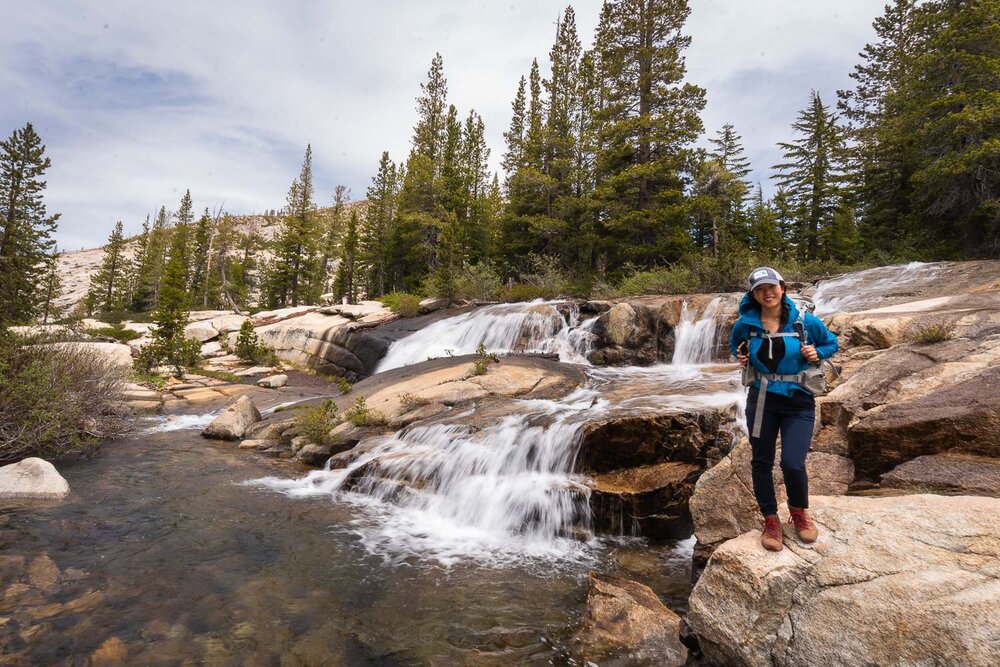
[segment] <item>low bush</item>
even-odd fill
[[[421,298],[416,295],[404,292],[391,292],[381,297],[380,300],[384,305],[394,312],[404,317],[414,317],[420,314],[420,305]]]
[[[129,431],[132,421],[122,400],[124,385],[128,378],[128,371],[111,363],[106,357],[83,346],[51,347],[45,339],[23,339],[0,330],[0,463],[12,462],[28,457],[56,458],[72,454],[91,455],[104,439],[120,437]]]
[[[342,394],[346,394],[351,392],[354,386],[344,377],[338,377],[337,382],[338,388]]]
[[[522,302],[551,298],[549,292],[539,286],[521,283],[516,283],[504,288],[501,294],[501,300],[508,302]]]
[[[455,282],[455,298],[477,301],[495,301],[500,298],[503,288],[503,284],[499,271],[488,262],[483,261],[473,265],[465,265]]]
[[[490,363],[500,363],[500,357],[495,353],[487,353],[484,343],[480,343],[476,351],[476,359],[474,362],[474,368],[473,375],[480,376],[486,374]]]
[[[103,336],[112,338],[120,342],[125,343],[135,339],[139,338],[143,335],[136,331],[130,329],[126,329],[123,325],[120,324],[109,327],[103,327],[87,329],[86,333],[93,336]]]
[[[399,396],[400,406],[400,413],[404,414],[416,408],[420,407],[429,403],[429,399],[417,396],[411,393],[405,393]]]
[[[949,340],[953,337],[955,328],[953,323],[949,322],[941,322],[927,325],[916,329],[909,338],[912,343],[921,344],[928,344],[941,342]]]
[[[359,396],[343,414],[342,419],[357,427],[383,425],[387,423],[387,419],[381,412],[372,409],[367,406],[364,396]]]
[[[300,434],[306,436],[311,442],[322,445],[328,445],[335,444],[330,434],[331,430],[342,422],[337,415],[336,407],[331,400],[327,400],[322,403],[304,408],[296,418],[296,425]]]

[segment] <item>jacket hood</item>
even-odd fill
[[[760,318],[761,308],[751,297],[750,293],[745,293],[738,307],[738,312],[741,318],[748,323],[763,328]],[[786,295],[783,296],[783,303],[788,309],[789,314],[788,321],[790,323],[798,320],[798,310],[796,304]]]

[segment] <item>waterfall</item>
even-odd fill
[[[448,423],[404,429],[375,443],[345,469],[316,471],[299,480],[266,479],[255,482],[293,496],[336,494],[340,497],[364,498],[392,511],[385,513],[375,530],[364,533],[365,544],[374,552],[407,555],[431,551],[444,563],[460,557],[488,554],[494,558],[505,553],[564,556],[578,552],[583,545],[569,537],[578,529],[587,529],[589,520],[589,490],[573,472],[581,426],[609,405],[592,388],[579,389],[560,400],[519,400],[516,412],[478,430],[457,421],[468,415],[457,415]]]
[[[525,304],[497,304],[438,321],[394,343],[378,366],[376,373],[424,361],[429,358],[473,354],[482,343],[487,352],[503,354],[511,352],[548,353],[558,354],[560,360],[569,363],[589,364],[587,357],[591,349],[594,336],[591,331],[598,318],[579,321],[579,308],[574,304],[570,306],[568,322],[556,307],[564,302],[538,300]]]
[[[689,365],[710,363],[715,349],[718,326],[716,320],[716,315],[723,300],[719,297],[715,297],[708,303],[700,318],[696,320],[687,302],[683,302],[680,321],[674,331],[675,343],[672,361],[673,365]]]

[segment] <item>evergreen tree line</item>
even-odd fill
[[[161,208],[128,251],[120,222],[115,226],[84,306],[93,313],[160,310],[166,294],[177,308],[285,307],[317,302],[325,292],[353,301],[399,291],[446,295],[467,291],[469,281],[498,286],[559,273],[572,291],[588,292],[596,282],[618,283],[643,270],[682,266],[741,267],[749,261],[854,263],[998,256],[1000,252],[1000,32],[1000,0],[893,0],[874,24],[877,38],[862,50],[850,90],[839,91],[833,106],[813,90],[780,146],[783,159],[771,168],[776,190],[771,198],[749,179],[751,168],[737,128],[727,123],[700,149],[706,91],[685,80],[684,52],[691,40],[682,31],[690,10],[685,0],[608,0],[602,9],[592,48],[582,49],[571,6],[559,17],[545,77],[536,59],[516,87],[500,175],[490,172],[483,120],[473,109],[463,114],[449,101],[443,58],[435,55],[416,102],[417,118],[407,159],[397,164],[384,151],[362,207],[348,206],[348,190],[338,185],[331,210],[316,206],[310,146],[290,188],[274,239],[266,244],[253,230],[237,229],[231,216],[206,212],[196,220],[189,192],[174,215]],[[0,145],[0,324],[56,317],[52,303],[59,290],[56,252],[51,236],[59,216],[45,212],[42,175],[50,163],[30,123]]]

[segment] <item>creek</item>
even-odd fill
[[[587,383],[561,400],[524,400],[501,422],[470,435],[458,426],[417,427],[388,436],[378,452],[397,456],[350,492],[341,488],[347,471],[316,471],[304,476],[300,467],[204,440],[198,434],[208,415],[161,418],[130,439],[106,444],[94,458],[60,467],[74,493],[65,502],[29,506],[0,500],[0,574],[5,594],[0,629],[4,657],[30,664],[82,663],[97,650],[125,650],[128,664],[180,664],[189,659],[212,664],[576,664],[571,637],[585,604],[588,571],[596,570],[646,582],[676,613],[686,611],[693,539],[652,544],[638,537],[573,533],[588,522],[585,491],[572,471],[578,428],[596,415],[738,404],[741,396],[732,367],[708,366],[716,329],[712,304],[700,320],[686,311],[679,327],[674,363],[644,368],[587,368]],[[549,315],[545,326],[522,316],[516,335],[486,345],[501,352],[516,338],[528,349],[559,353],[582,363],[592,322],[572,312],[562,327]],[[58,581],[45,592],[10,583],[27,572],[50,571]],[[416,334],[398,344],[411,346],[403,360],[434,356]],[[432,330],[429,340],[463,350],[485,338],[443,340]],[[467,327],[497,334],[496,312],[491,326],[468,317]],[[400,494],[399,480],[422,480]]]

